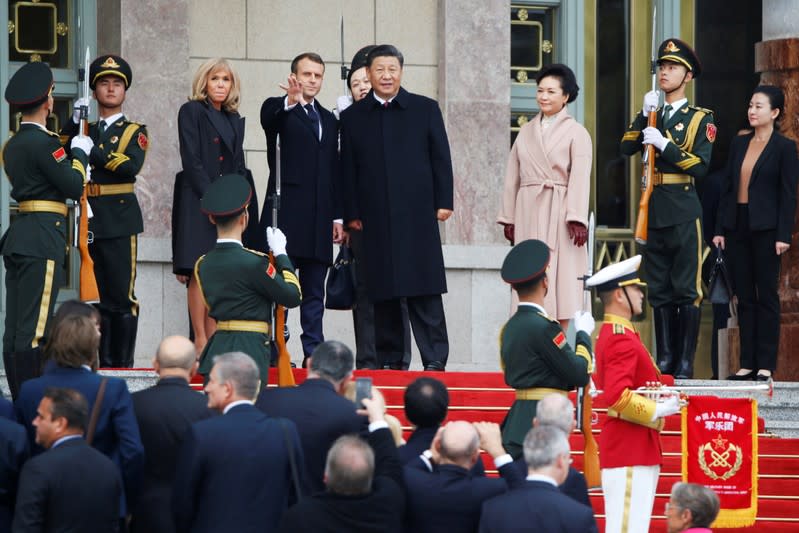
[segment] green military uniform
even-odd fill
[[[202,354],[199,372],[204,375],[209,374],[213,366],[213,356],[233,351],[240,351],[252,357],[259,367],[262,382],[266,383],[270,364],[270,345],[269,324],[272,304],[276,303],[289,308],[297,307],[302,299],[299,284],[288,256],[284,254],[278,256],[273,266],[266,254],[244,248],[237,240],[218,241],[214,248],[196,261],[195,273],[210,316],[217,321],[217,330],[208,341]],[[231,216],[231,211],[241,213],[250,201],[251,189],[243,176],[229,175],[218,178],[210,185],[202,201],[203,212],[216,216]]]
[[[39,345],[46,331],[60,287],[63,283],[67,242],[67,198],[76,199],[82,194],[88,158],[82,150],[75,150],[73,159],[69,158],[57,135],[36,123],[23,121],[18,131],[3,148],[4,168],[12,187],[10,195],[19,203],[19,212],[0,242],[0,249],[6,269],[6,310],[3,353],[8,379],[13,395],[24,380],[38,375]],[[48,66],[42,63],[28,63],[19,69],[9,82],[5,96],[10,103],[22,106],[23,112],[33,111],[46,102],[53,87],[52,74]]]
[[[129,120],[123,115],[114,115],[111,122],[104,120],[89,124],[89,135],[95,144],[90,157],[92,183],[87,186],[87,196],[93,215],[89,220],[89,229],[93,237],[88,249],[94,263],[94,272],[100,297],[103,338],[100,353],[100,364],[104,367],[129,367],[133,366],[139,307],[135,292],[137,249],[137,235],[143,231],[143,217],[134,189],[136,178],[144,163],[149,143],[146,126]],[[90,66],[90,88],[95,89],[97,81],[104,76],[116,76],[124,81],[126,90],[131,86],[132,74],[129,65],[120,56],[100,56]],[[63,136],[77,135],[78,125],[70,120],[61,131]]]
[[[587,385],[592,371],[591,342],[590,336],[582,331],[577,331],[575,351],[566,341],[566,337],[558,321],[549,317],[543,307],[533,303],[521,302],[517,311],[503,327],[500,337],[500,356],[506,384],[516,390],[516,398],[502,425],[502,439],[505,450],[516,458],[522,454],[524,438],[532,426],[538,400],[551,393],[566,393],[577,386]],[[549,248],[543,242],[531,239],[519,243],[510,251],[503,264],[502,278],[516,287],[528,283],[535,283],[544,276],[549,260]]]
[[[663,124],[663,109],[657,109],[657,127],[669,141],[662,153],[655,149],[655,185],[649,202],[648,237],[644,253],[644,272],[648,287],[648,299],[655,311],[655,323],[659,365],[662,372],[688,378],[692,377],[692,368],[699,323],[699,307],[702,297],[700,277],[703,245],[701,226],[702,210],[695,186],[695,179],[707,175],[716,131],[712,111],[686,104],[671,111],[669,117]],[[698,58],[688,45],[677,39],[670,39],[661,43],[658,63],[668,61],[684,65],[697,77],[701,71]],[[647,119],[641,111],[629,126],[621,141],[621,152],[629,156],[642,151],[643,128],[647,127]]]

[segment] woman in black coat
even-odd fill
[[[778,121],[784,111],[784,94],[778,87],[763,85],[755,89],[749,104],[748,119],[753,131],[733,139],[727,166],[713,243],[726,250],[738,301],[740,348],[740,370],[727,379],[740,380],[768,380],[776,368],[780,323],[780,305],[777,289],[781,257],[790,247],[796,207],[797,176],[799,172],[796,143],[778,133]]]
[[[180,282],[188,285],[188,303],[195,345],[199,354],[215,329],[215,322],[208,316],[194,272],[195,261],[215,245],[216,229],[200,210],[200,201],[210,183],[222,175],[234,173],[246,176],[253,190],[255,189],[251,175],[245,166],[243,144],[246,121],[237,112],[240,101],[240,80],[226,59],[214,58],[206,61],[197,69],[192,84],[192,95],[187,103],[181,106],[178,117],[178,125],[182,171],[176,176],[172,216],[173,271]],[[245,245],[256,247],[258,243],[250,242],[257,227],[258,213],[257,202],[254,195],[250,207],[250,225],[245,235]]]

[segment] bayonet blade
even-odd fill
[[[593,210],[589,215],[588,228],[588,239],[587,243],[588,247],[588,269],[587,274],[589,277],[593,274],[595,266],[594,264],[595,258],[595,218]]]

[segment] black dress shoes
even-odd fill
[[[761,381],[766,382],[772,379],[772,375],[757,374],[754,379],[757,381]]]
[[[748,373],[743,375],[733,374],[727,377],[726,380],[739,381],[751,381],[755,380],[757,375],[755,370],[753,370]]]

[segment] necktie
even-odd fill
[[[385,101],[383,104],[383,106],[386,110],[387,109],[390,107],[390,103],[389,101]]]
[[[98,124],[98,128],[99,136],[101,136],[104,132],[106,128],[106,123],[104,120],[100,120]]]
[[[306,109],[308,116],[312,122],[315,130],[317,132],[317,136],[320,138],[321,136],[319,131],[320,127],[320,122],[318,113],[315,110],[312,104],[307,104],[303,107]]]
[[[663,122],[665,125],[668,121],[670,117],[672,109],[673,109],[671,105],[667,105],[664,107]]]

